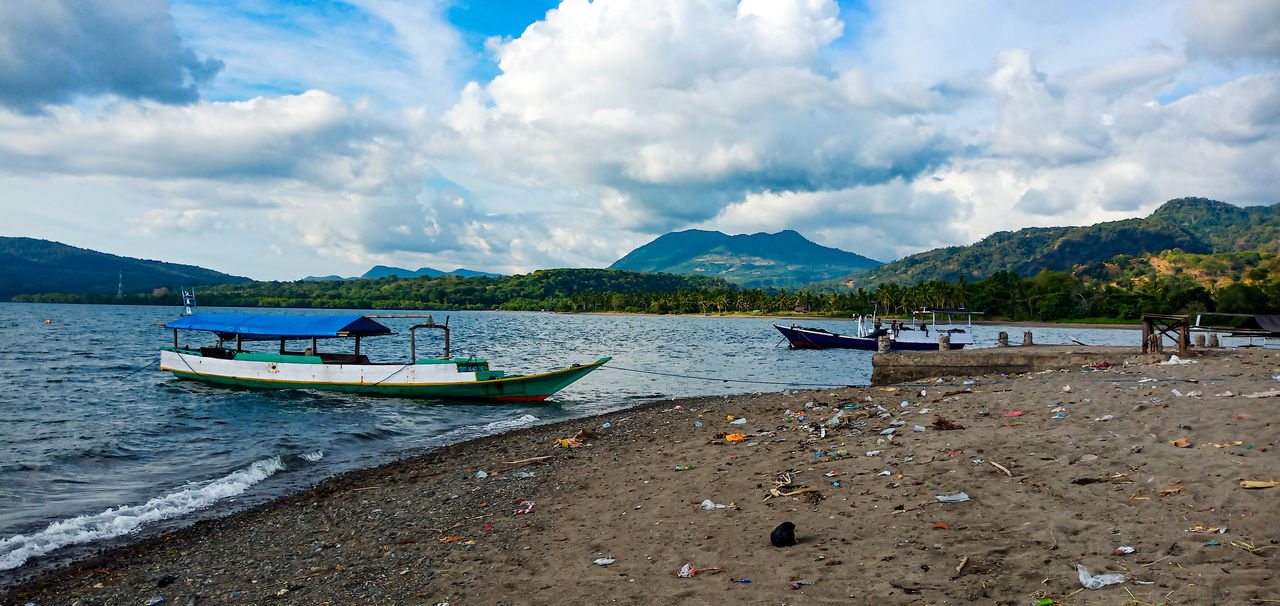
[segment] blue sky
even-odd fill
[[[1202,196],[1242,205],[1277,203],[1280,163],[1280,4],[1271,0],[1077,2],[748,0],[569,0],[563,3],[504,0],[197,1],[19,0],[0,9],[0,212],[0,235],[39,237],[117,254],[193,264],[261,279],[361,273],[374,264],[519,273],[547,267],[602,267],[664,232],[694,228],[740,233],[794,229],[817,242],[885,260],[1027,226],[1081,224],[1144,215],[1171,197]]]

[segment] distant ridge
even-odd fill
[[[391,277],[397,277],[402,278],[452,276],[467,277],[503,277],[502,273],[498,274],[460,268],[449,272],[445,272],[428,267],[424,267],[417,270],[410,270],[391,266],[377,265],[360,276],[354,277],[344,277],[336,275],[318,276],[307,276],[301,281],[331,281],[369,279],[377,279]]]
[[[196,266],[170,263],[119,256],[71,246],[53,241],[21,237],[0,237],[0,300],[8,300],[19,294],[54,293],[82,294],[87,293],[115,294],[121,282],[124,293],[147,293],[162,288],[178,289],[183,286],[207,285],[251,282],[248,278],[230,275]]]
[[[880,262],[851,252],[816,244],[793,230],[732,236],[716,231],[686,230],[665,234],[632,251],[611,265],[609,269],[718,277],[747,288],[774,287],[793,288],[847,274],[854,270],[878,266]]]
[[[1022,276],[1031,276],[1043,270],[1064,271],[1109,261],[1118,255],[1136,256],[1178,249],[1187,253],[1206,254],[1252,250],[1280,253],[1280,205],[1241,207],[1214,200],[1192,197],[1169,200],[1147,217],[1122,220],[1075,227],[1027,228],[1015,231],[995,233],[971,245],[940,248],[920,253],[867,270],[854,272],[829,282],[813,285],[817,290],[870,288],[880,283],[912,284],[924,281],[982,280],[999,271],[1010,271]]]
[[[489,273],[461,268],[446,272],[428,267],[423,267],[413,271],[401,268],[381,265],[377,265],[361,276],[362,279],[375,279],[395,276],[400,278],[423,277],[436,277],[450,275],[465,277],[501,277],[501,274]]]

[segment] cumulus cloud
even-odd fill
[[[884,182],[924,171],[946,154],[946,134],[915,116],[900,115],[901,100],[888,112],[874,105],[889,95],[869,88],[856,72],[846,77],[834,72],[822,57],[822,49],[843,33],[836,3],[824,0],[679,2],[630,0],[591,3],[568,0],[518,37],[496,48],[502,73],[486,86],[472,85],[444,119],[464,136],[471,150],[499,172],[538,176],[571,186],[594,185],[626,226],[641,230],[660,230],[707,219],[746,194],[772,190],[817,191]]]
[[[110,94],[132,99],[149,99],[165,103],[186,104],[199,99],[198,88],[222,69],[222,62],[211,58],[201,59],[185,45],[175,29],[166,0],[138,0],[124,3],[107,0],[16,0],[0,3],[0,104],[23,113],[37,113],[49,105],[64,104],[82,95]]]

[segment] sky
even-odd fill
[[[555,267],[604,267],[665,232],[697,228],[736,234],[795,229],[811,240],[884,261],[1030,226],[1079,225],[1146,215],[1168,199],[1197,195],[1243,206],[1280,203],[1280,2],[1273,0],[1096,1],[572,0],[239,0],[9,0],[0,4],[0,235],[41,238],[115,254],[189,264],[262,280],[294,280],[310,275],[359,275],[374,265],[469,269],[510,274]]]

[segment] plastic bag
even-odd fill
[[[1099,589],[1105,586],[1125,582],[1125,576],[1119,573],[1115,573],[1096,575],[1090,575],[1089,571],[1082,565],[1077,564],[1077,568],[1080,581],[1085,588],[1090,589]]]

